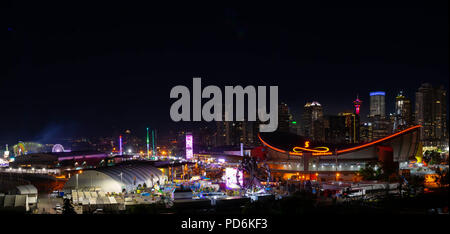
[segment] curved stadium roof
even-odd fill
[[[258,136],[263,145],[279,153],[293,155],[300,155],[295,152],[291,151],[295,147],[304,145],[306,139],[300,136],[294,135],[296,134],[275,132],[273,133],[260,133]],[[416,125],[383,138],[378,139],[367,143],[356,145],[326,145],[333,153],[335,152],[339,155],[359,151],[366,150],[376,145],[394,141],[401,138],[401,136],[407,135],[416,131],[422,126],[420,125]],[[311,142],[311,148],[323,146],[319,143],[315,142]],[[407,144],[417,144],[416,140],[411,139]]]

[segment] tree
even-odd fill
[[[71,215],[76,214],[76,213],[73,206],[72,205],[69,199],[64,199],[63,212],[63,214],[67,215]]]
[[[361,168],[359,172],[359,173],[363,179],[364,180],[378,180],[381,178],[382,174],[381,167],[379,167],[376,169],[374,168],[376,164],[367,164],[365,168]]]
[[[440,153],[435,151],[433,151],[430,153],[429,160],[429,164],[432,165],[436,165],[441,163],[442,161],[442,159]]]
[[[448,174],[449,170],[447,169],[443,170],[439,167],[436,167],[435,171],[438,176],[437,184],[440,186],[444,185],[444,186],[449,184],[449,176]]]
[[[412,191],[413,191],[414,194],[423,190],[425,178],[423,176],[413,175],[412,175],[409,180],[408,183],[408,193]]]

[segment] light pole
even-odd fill
[[[154,132],[156,131],[152,130],[152,156],[155,156],[156,155],[155,148],[155,133]]]

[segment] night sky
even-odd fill
[[[401,90],[414,100],[414,93],[423,82],[444,86],[448,91],[448,1],[439,1],[435,6],[425,1],[421,3],[370,5],[334,5],[324,4],[292,5],[255,5],[244,7],[225,7],[182,5],[174,3],[169,6],[143,5],[85,5],[13,5],[1,9],[1,51],[2,67],[0,75],[0,143],[15,143],[19,140],[35,140],[46,141],[60,137],[109,135],[118,130],[129,129],[143,136],[146,126],[156,127],[161,133],[181,126],[171,123],[169,109],[174,100],[169,98],[170,89],[179,84],[192,87],[192,77],[201,77],[204,85],[254,85],[279,85],[279,100],[287,103],[298,120],[305,102],[316,100],[324,106],[325,115],[352,109],[352,102],[358,93],[363,102],[361,115],[368,115],[369,91],[383,90],[387,92],[387,112],[393,112],[395,95]]]

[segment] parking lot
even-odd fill
[[[38,197],[38,213],[41,214],[57,214],[62,212],[58,212],[55,208],[58,203],[61,207],[62,209],[63,204],[63,199],[61,198],[55,197],[51,197],[47,194],[40,194]]]

